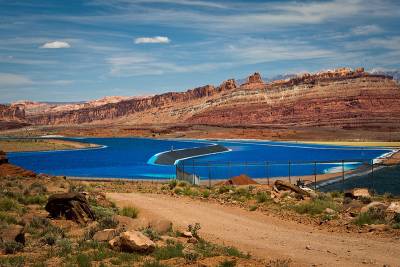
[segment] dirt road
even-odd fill
[[[310,266],[314,264],[318,266],[382,266],[386,265],[393,266],[400,266],[400,240],[373,238],[373,234],[333,233],[320,230],[315,227],[282,220],[257,212],[252,212],[234,207],[226,207],[221,205],[198,200],[175,198],[169,196],[134,193],[110,193],[106,195],[119,206],[132,205],[137,207],[144,213],[153,213],[171,220],[176,228],[186,228],[190,224],[197,222],[201,224],[200,234],[208,240],[221,244],[232,245],[259,258],[273,259],[280,258],[292,258],[294,266]]]

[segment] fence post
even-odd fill
[[[210,162],[208,162],[208,172],[209,184],[209,188],[211,188],[211,175]]]
[[[288,171],[289,179],[289,183],[291,183],[291,161],[289,161],[288,164]]]
[[[316,190],[317,182],[317,171],[316,164],[317,164],[315,160],[314,165],[314,190]]]
[[[268,163],[266,160],[265,164],[265,168],[267,181],[267,184],[270,185],[269,173],[268,168]]]
[[[372,158],[371,163],[371,179],[372,177],[371,182],[372,186],[370,187],[374,188],[374,161]]]
[[[342,160],[342,191],[344,191],[344,160]]]
[[[184,165],[184,161],[182,161],[182,173],[184,179],[185,177],[185,172]]]

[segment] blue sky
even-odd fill
[[[180,91],[207,84],[217,85],[227,78],[243,78],[256,71],[261,72],[265,78],[279,74],[315,71],[343,66],[355,67],[363,66],[367,69],[398,69],[400,65],[400,1],[394,0],[273,1],[260,1],[152,0],[89,0],[85,1],[69,0],[0,0],[0,103],[24,99],[39,101],[77,101],[94,99],[110,95],[148,95],[170,91]]]

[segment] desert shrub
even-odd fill
[[[170,180],[168,183],[168,185],[170,190],[174,189],[177,185],[178,183],[176,179],[172,179],[174,180]]]
[[[71,254],[72,250],[72,244],[70,240],[66,238],[64,238],[57,241],[58,249],[58,255],[62,257],[64,257],[70,254]]]
[[[209,197],[211,193],[210,190],[207,189],[201,192],[202,197],[206,198],[210,198]]]
[[[190,231],[193,237],[198,238],[199,238],[198,232],[201,228],[201,225],[198,223],[193,224],[195,225],[188,225],[188,231]]]
[[[277,260],[272,260],[265,266],[270,267],[289,267],[291,262],[291,259],[275,259]]]
[[[25,266],[25,258],[22,256],[14,256],[10,257],[11,256],[7,257],[0,257],[0,266],[5,267],[21,267]]]
[[[96,206],[91,206],[92,209],[95,214],[95,217],[99,220],[106,217],[110,217],[116,214],[118,210],[115,208],[108,208],[100,206],[98,206],[94,205]]]
[[[366,212],[360,213],[356,218],[354,222],[356,225],[373,224],[377,224],[386,223],[385,218],[385,211],[377,208],[371,208]]]
[[[110,216],[111,217],[104,217],[99,220],[98,219],[99,224],[98,226],[99,230],[114,228],[118,225],[118,221],[114,219],[114,218]]]
[[[178,186],[183,187],[190,187],[190,184],[188,182],[184,181],[180,181],[178,184]]]
[[[230,186],[222,185],[224,186],[220,186],[218,189],[218,193],[223,194],[229,192],[229,190],[230,190],[234,189]]]
[[[325,198],[321,199],[322,198],[318,198],[308,202],[302,203],[298,205],[293,206],[294,210],[299,213],[301,214],[305,214],[316,215],[323,213],[323,211],[327,208],[333,209],[334,210],[338,210],[338,205],[333,201],[329,198]]]
[[[0,221],[3,222],[7,223],[8,224],[15,224],[17,223],[17,219],[13,216],[9,214],[8,214],[5,212],[0,212]]]
[[[393,194],[389,192],[385,192],[383,195],[384,198],[388,200],[390,200],[394,198]]]
[[[160,235],[157,231],[150,227],[148,227],[144,229],[143,228],[142,233],[148,237],[153,241],[161,240]]]
[[[395,229],[400,229],[400,223],[396,223],[392,225],[392,228]]]
[[[218,265],[220,267],[232,267],[236,266],[236,260],[225,260]]]
[[[257,205],[253,205],[249,207],[249,211],[253,211],[257,210],[258,206]]]
[[[334,198],[341,198],[343,197],[343,193],[339,191],[332,191],[334,192],[330,192],[331,197]]]
[[[262,192],[258,192],[256,195],[256,200],[258,203],[262,203],[267,202],[270,198],[271,197],[266,194],[268,193]]]
[[[110,259],[110,262],[115,265],[121,265],[131,262],[137,261],[140,257],[139,255],[135,253],[130,253],[120,252],[115,255],[116,257],[117,258]]]
[[[182,194],[182,191],[184,191],[180,188],[175,188],[174,191],[174,193],[178,195]]]
[[[50,233],[45,234],[42,238],[42,241],[46,244],[52,246],[55,244],[58,238],[59,237],[55,234],[50,232]]]
[[[22,245],[24,244],[14,241],[10,241],[8,242],[3,242],[1,243],[1,247],[2,247],[6,254],[13,254],[17,252],[22,251],[24,246]]]
[[[372,202],[371,198],[370,197],[366,197],[362,196],[358,198],[360,199],[359,200],[364,204],[368,204]]]
[[[81,253],[76,256],[76,262],[79,267],[89,267],[93,264],[91,264],[91,260],[89,256],[85,254],[84,254]]]
[[[35,182],[31,184],[30,189],[31,190],[37,193],[42,194],[43,194],[47,192],[47,187],[41,183],[37,182]]]
[[[4,197],[0,199],[0,211],[18,211],[20,210],[20,206],[19,205],[14,199],[8,197]]]
[[[121,215],[132,218],[137,218],[138,214],[139,214],[139,210],[135,207],[130,207],[126,206],[128,207],[123,207],[121,211],[120,210],[120,215]]]
[[[33,217],[31,222],[30,222],[26,228],[26,231],[34,236],[39,237],[40,237],[43,242],[47,244],[52,245],[59,239],[65,237],[65,231],[61,228],[57,226],[51,224],[51,222],[49,219],[40,217]]]
[[[242,258],[250,258],[250,256],[249,254],[245,254],[240,251],[236,248],[231,246],[225,246],[227,247],[222,247],[222,253],[227,256],[232,256]]]
[[[26,205],[35,204],[43,205],[44,204],[47,202],[47,197],[44,195],[40,194],[32,196],[30,195],[19,196],[18,201],[22,204]]]
[[[158,260],[164,260],[177,257],[183,257],[183,250],[184,246],[180,243],[176,243],[178,244],[168,244],[167,246],[163,247],[157,247],[153,253],[153,256]]]
[[[90,191],[91,189],[87,186],[83,184],[77,184],[71,183],[69,187],[69,192],[75,192],[77,193],[86,191]]]
[[[145,261],[143,265],[143,267],[169,267],[166,265],[162,264],[158,261],[154,261],[154,260],[152,261]]]

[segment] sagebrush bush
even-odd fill
[[[120,212],[120,216],[121,215],[132,218],[137,218],[139,213],[139,210],[135,207],[130,206],[126,206],[125,208],[124,206]]]
[[[366,212],[360,213],[356,218],[354,222],[356,225],[373,224],[379,224],[386,223],[385,216],[385,211],[381,209],[377,208],[371,208]]]
[[[163,247],[157,247],[153,253],[153,256],[158,260],[164,260],[179,257],[183,257],[183,250],[184,246],[180,243],[176,243],[178,244],[168,244],[167,246]]]
[[[177,185],[178,183],[176,179],[172,179],[174,180],[170,180],[168,184],[170,190],[174,189]]]
[[[270,198],[269,194],[268,196],[267,193],[263,192],[258,192],[256,195],[256,200],[258,203],[262,203],[267,202]]]
[[[293,207],[295,211],[301,214],[305,214],[316,215],[323,213],[326,208],[329,208],[335,210],[336,212],[339,208],[337,204],[329,198],[325,198],[321,199],[317,198],[308,202],[302,203]]]
[[[9,241],[11,242],[2,242],[1,245],[4,250],[5,253],[8,254],[15,254],[15,253],[23,250],[24,246],[22,243],[14,241]]]
[[[160,235],[157,231],[150,227],[148,227],[144,229],[143,228],[142,233],[148,237],[153,241],[156,241],[161,239]]]

